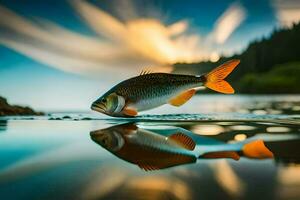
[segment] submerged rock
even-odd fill
[[[37,112],[33,110],[33,109],[29,107],[25,107],[16,105],[10,105],[5,98],[4,98],[0,96],[0,116],[6,116],[11,115],[9,116],[16,115],[43,115],[45,114],[41,112]]]
[[[85,117],[80,120],[91,120],[93,119],[89,117]]]
[[[62,119],[71,119],[71,117],[66,115],[67,116],[63,116]]]

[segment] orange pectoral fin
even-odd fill
[[[131,132],[135,132],[138,128],[135,124],[122,124],[121,127],[122,125],[122,129],[131,133]]]
[[[176,133],[174,134],[170,136],[169,135],[169,139],[173,140],[174,141],[178,144],[184,148],[188,150],[194,150],[194,149],[196,145],[196,144],[193,140],[193,139],[186,135],[182,133]]]
[[[196,92],[196,90],[195,89],[191,89],[189,90],[188,90],[169,100],[169,104],[173,105],[174,106],[180,106],[187,102]]]
[[[124,115],[131,116],[133,117],[137,115],[139,113],[133,108],[125,107],[122,112],[123,112]]]

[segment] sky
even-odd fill
[[[75,111],[88,110],[91,102],[115,84],[125,79],[139,74],[141,70],[146,69],[157,71],[172,72],[172,64],[179,62],[199,62],[205,60],[217,61],[221,55],[230,55],[243,51],[251,41],[257,40],[269,36],[274,29],[280,27],[289,27],[300,19],[300,2],[293,0],[242,0],[238,1],[228,0],[213,0],[209,1],[189,0],[138,0],[95,0],[91,1],[81,0],[46,0],[42,1],[34,0],[0,0],[0,95],[5,97],[13,104],[28,105],[39,110],[48,111]]]

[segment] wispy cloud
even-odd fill
[[[219,17],[214,26],[214,30],[212,34],[213,37],[216,43],[221,44],[223,44],[228,38],[244,20],[246,16],[246,11],[242,5],[238,3],[234,3]]]
[[[273,3],[274,9],[275,7],[276,16],[281,26],[288,27],[290,27],[294,24],[292,23],[296,23],[300,21],[300,4],[299,0],[274,0]]]
[[[167,24],[155,18],[147,18],[139,17],[131,1],[124,1],[122,5],[127,9],[116,9],[123,20],[117,18],[104,11],[98,7],[86,1],[80,0],[71,2],[75,10],[92,29],[97,33],[97,37],[86,36],[64,28],[52,22],[43,19],[39,19],[39,23],[34,22],[4,7],[0,6],[0,44],[4,45],[20,53],[49,66],[57,68],[64,71],[75,73],[92,75],[102,73],[114,73],[122,69],[125,74],[136,73],[142,69],[151,66],[152,71],[172,71],[172,63],[181,62],[197,62],[206,59],[218,60],[218,52],[212,49],[207,48],[205,38],[214,38],[215,43],[220,44],[224,43],[245,18],[245,10],[238,4],[234,4],[228,8],[218,20],[212,33],[212,37],[202,37],[198,34],[192,34],[188,33],[191,27],[186,20],[181,20],[172,24]]]
[[[84,1],[75,1],[74,5],[76,9],[85,20],[100,36],[104,36],[109,40],[116,43],[120,46],[124,48],[129,52],[133,52],[133,54],[141,56],[148,60],[161,64],[171,64],[175,62],[192,62],[195,55],[201,55],[198,42],[199,37],[198,35],[196,41],[194,35],[189,35],[185,32],[188,28],[188,25],[186,21],[180,21],[168,26],[159,20],[152,18],[141,18],[129,20],[124,23],[95,6]],[[191,41],[192,38],[193,41],[182,45],[182,41]]]

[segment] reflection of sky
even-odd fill
[[[145,63],[161,64],[183,59],[187,61],[208,57],[213,53],[224,54],[230,54],[240,51],[245,48],[250,41],[268,35],[284,18],[279,15],[280,1],[275,2],[264,0],[255,2],[248,0],[240,1],[239,4],[233,1],[190,1],[184,4],[180,1],[137,1],[133,3],[136,9],[135,16],[128,15],[124,17],[125,12],[120,12],[122,5],[129,10],[130,1],[120,4],[115,1],[92,1],[91,3],[120,20],[121,22],[146,17],[156,19],[163,25],[163,31],[158,33],[164,34],[167,26],[185,19],[188,23],[188,30],[183,34],[183,38],[187,39],[193,44],[182,47],[176,50],[187,56],[182,58],[171,56],[166,52],[166,57],[149,57],[149,53],[143,49],[132,44],[136,51],[130,52],[135,56],[139,53],[144,55],[145,59],[141,61],[126,55],[124,60],[104,62],[100,59],[92,62],[93,71],[99,64],[99,70],[88,72],[93,74],[92,79],[85,76],[70,74],[78,69],[70,66],[75,63],[56,60],[53,65],[53,60],[44,60],[28,55],[28,47],[21,51],[22,55],[15,52],[20,52],[20,49],[11,48],[11,45],[0,46],[0,95],[7,97],[10,102],[29,105],[45,110],[64,109],[88,109],[90,102],[107,89],[113,84],[133,74],[138,74],[140,69],[134,65],[141,67],[149,65]],[[24,19],[43,26],[42,19],[46,19],[68,30],[78,33],[82,36],[93,37],[99,36],[87,22],[78,13],[72,5],[66,1],[40,1],[28,0],[24,1],[10,0],[3,0],[1,5],[13,11]],[[243,13],[237,14],[244,19],[230,30],[218,30],[218,22],[227,17],[222,18],[230,7]],[[108,73],[115,65],[124,66],[113,73]],[[195,34],[200,43],[194,43],[189,34]],[[8,30],[0,24],[0,36]],[[22,37],[18,39],[22,42],[27,41]],[[223,38],[216,42],[214,37]],[[83,69],[91,68],[82,64]],[[289,1],[291,5],[297,5],[293,1]],[[221,34],[227,31],[228,37]],[[171,50],[161,48],[162,52]],[[148,41],[146,36],[141,42]],[[199,55],[190,54],[196,51]],[[45,52],[42,47],[39,52]],[[145,44],[145,48],[152,47]],[[64,37],[59,34],[55,37]],[[115,44],[113,48],[120,47]],[[69,56],[62,54],[63,58]],[[175,47],[171,42],[170,47]],[[66,69],[69,65],[72,69]],[[132,37],[131,34],[125,37]],[[61,53],[53,52],[59,55]],[[182,23],[178,25],[186,25]]]
[[[44,199],[63,198],[70,195],[74,199],[97,199],[110,195],[108,199],[114,199],[114,194],[125,196],[129,199],[145,195],[152,199],[162,194],[180,199],[198,199],[203,196],[212,199],[253,198],[260,191],[259,196],[268,199],[280,196],[280,199],[298,199],[299,195],[299,165],[276,165],[273,160],[258,160],[242,158],[238,161],[226,160],[210,160],[200,159],[197,164],[179,166],[159,171],[145,172],[132,164],[117,158],[95,143],[90,138],[89,131],[98,129],[104,126],[111,126],[102,121],[70,121],[14,120],[8,122],[6,131],[0,133],[0,154],[2,159],[0,165],[0,192],[4,199],[35,199],[43,196]],[[239,128],[240,134],[251,130],[235,126],[233,121],[231,125],[214,125],[223,126],[227,129]],[[253,127],[257,126],[272,127],[272,124],[258,124],[252,124]],[[144,123],[144,128],[150,128],[158,126]],[[283,138],[276,143],[281,146],[287,139]],[[278,152],[282,152],[284,156],[287,149],[281,147]],[[205,136],[207,141],[214,140],[211,136]],[[277,137],[278,133],[269,135],[270,138]],[[36,190],[36,185],[40,185],[39,190]],[[291,133],[283,133],[288,137]],[[240,121],[235,124],[245,124]],[[168,126],[177,124],[168,123]],[[202,122],[204,126],[212,123],[207,124]]]

